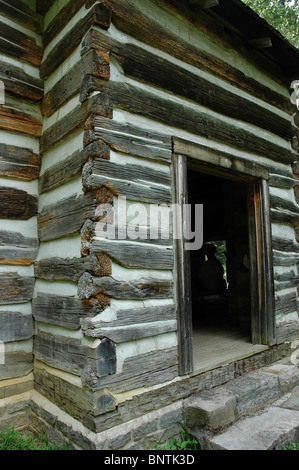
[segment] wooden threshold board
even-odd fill
[[[249,335],[243,333],[234,327],[222,326],[209,326],[197,327],[193,329],[193,363],[194,367],[193,374],[197,374],[203,372],[214,369],[221,366],[253,355],[268,349],[268,346],[257,344],[252,344]]]

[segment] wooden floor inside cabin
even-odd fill
[[[250,333],[241,331],[229,325],[206,325],[193,327],[193,361],[195,373],[212,369],[257,353],[268,348],[262,345],[255,345],[251,343]]]

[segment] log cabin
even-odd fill
[[[183,404],[188,397],[226,383],[249,372],[290,357],[299,335],[298,311],[299,279],[299,116],[294,93],[299,76],[299,51],[240,0],[0,0],[0,78],[1,82],[0,129],[0,405],[1,427],[12,421],[16,427],[50,428],[78,449],[148,449],[177,434],[184,417]],[[199,296],[197,273],[204,243],[215,243],[221,256],[226,284],[224,295]]]

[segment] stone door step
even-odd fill
[[[271,406],[261,414],[243,419],[238,422],[225,432],[215,436],[209,442],[209,449],[212,450],[281,450],[292,443],[299,443],[299,409],[296,411],[289,409],[285,409],[278,406]],[[298,399],[299,397],[299,388],[298,391]]]
[[[234,380],[223,386],[203,392],[186,400],[184,404],[184,418],[186,430],[196,436],[203,450],[256,450],[281,449],[294,442],[299,442],[299,370],[297,366],[280,364],[276,364],[245,375]]]

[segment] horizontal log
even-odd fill
[[[82,150],[78,150],[64,160],[47,169],[44,174],[39,177],[39,193],[43,194],[56,188],[76,177],[81,175],[84,164],[91,158],[110,159],[110,149],[103,141],[98,140],[93,142]]]
[[[49,117],[63,105],[69,101],[73,97],[77,95],[81,90],[82,82],[85,75],[90,74],[108,80],[110,77],[110,64],[109,55],[105,52],[97,51],[92,49],[82,57],[79,62],[70,69],[63,78],[58,81],[44,97],[41,108],[43,115]]]
[[[28,266],[34,263],[38,253],[38,247],[39,243],[37,238],[26,238],[21,234],[16,232],[6,231],[8,232],[0,231],[0,265],[17,265]]]
[[[291,254],[278,252],[275,250],[273,250],[273,259],[274,265],[279,266],[292,266],[296,264],[299,260],[299,255],[295,254]]]
[[[140,165],[127,163],[121,164],[118,163],[100,159],[96,159],[89,162],[92,172],[96,175],[120,179],[138,183],[153,183],[171,187],[171,178],[170,171],[163,172],[159,169],[153,169],[143,165],[141,160]]]
[[[295,187],[298,182],[296,179],[288,176],[277,175],[275,174],[271,174],[269,179],[269,183],[271,187],[283,188],[288,189]]]
[[[275,273],[274,276],[274,280],[278,282],[282,282],[292,280],[295,278],[295,272],[293,269],[282,273]]]
[[[31,195],[24,191],[15,188],[5,187],[0,187],[0,219],[23,220],[27,220],[34,216],[36,216],[38,211],[38,200],[36,196]]]
[[[298,219],[298,214],[287,211],[284,211],[280,209],[276,210],[277,209],[271,209],[271,213],[270,215],[273,222],[288,224],[293,225]]]
[[[283,238],[276,237],[272,237],[272,241],[273,249],[280,251],[291,253],[299,253],[299,244],[294,243]]]
[[[21,233],[15,232],[10,231],[0,230],[0,246],[10,245],[19,248],[31,248],[36,250],[38,249],[39,243],[37,238],[32,238],[23,236]]]
[[[44,132],[40,140],[40,151],[42,154],[47,151],[60,141],[76,131],[85,127],[86,127],[88,119],[95,115],[104,116],[108,118],[112,118],[113,111],[111,99],[106,94],[100,93],[102,94],[97,94],[82,104],[80,104],[67,115],[57,122]]]
[[[262,106],[253,102],[250,98],[246,98],[230,91],[223,87],[213,83],[209,80],[194,74],[175,64],[133,44],[122,44],[112,40],[99,31],[94,31],[92,40],[100,47],[109,51],[118,62],[126,75],[146,83],[197,103],[223,115],[258,126],[280,136],[290,142],[299,130],[292,124],[290,118],[281,117]]]
[[[269,170],[270,174],[274,175],[279,175],[283,177],[287,177],[292,178],[294,177],[292,170],[292,164],[291,166],[283,167],[284,168],[279,167],[273,163],[269,163]]]
[[[22,112],[8,105],[0,106],[0,128],[7,131],[25,134],[35,137],[40,137],[42,133],[42,123],[39,119],[24,112]]]
[[[32,300],[32,314],[35,320],[36,321],[49,324],[58,325],[72,330],[76,330],[80,328],[81,320],[87,317],[91,318],[101,311],[95,299],[91,302],[82,301],[75,297],[55,295],[53,294],[38,293],[38,296]]]
[[[287,163],[293,162],[296,154],[288,147],[282,147],[258,135],[252,131],[245,131],[217,117],[214,117],[202,110],[197,110],[192,107],[178,103],[157,95],[152,91],[142,90],[131,84],[112,82],[105,82],[93,76],[88,76],[90,93],[95,91],[99,91],[108,95],[115,105],[139,115],[145,116],[194,133],[232,146],[236,148],[252,152],[267,158],[271,155],[271,160]]]
[[[129,268],[136,268],[168,270],[173,269],[174,263],[174,253],[172,248],[163,247],[155,245],[155,246],[147,244],[116,240],[107,240],[98,238],[92,241],[90,247],[90,253],[106,253],[109,257],[122,266]],[[152,241],[153,245],[156,241]]]
[[[32,337],[34,332],[33,320],[31,315],[25,315],[18,312],[4,311],[0,311],[0,341],[5,343],[8,342],[19,341],[28,339]]]
[[[173,287],[172,282],[167,280],[145,279],[141,279],[138,281],[119,281],[109,277],[96,278],[87,273],[86,273],[79,279],[78,290],[79,299],[88,299],[98,294],[102,294],[108,297],[125,300],[136,300],[169,298],[173,298]]]
[[[36,41],[34,38],[3,22],[0,22],[0,52],[14,57],[27,62],[34,66],[39,67],[42,59],[43,54],[43,50],[41,46],[37,45]]]
[[[295,291],[294,293],[292,293],[280,296],[281,295],[277,295],[275,301],[275,311],[277,315],[286,315],[290,313],[295,312],[298,310],[298,306],[299,304],[297,300],[297,295]]]
[[[126,171],[123,167],[128,166],[129,169],[131,165],[123,165],[111,164],[111,166],[106,166],[107,171],[104,170],[104,165],[102,165],[103,171],[97,170],[101,166],[99,162],[90,161],[83,167],[82,179],[84,190],[93,190],[103,186],[108,187],[115,195],[126,196],[129,200],[158,204],[170,204],[172,201],[172,196],[170,187],[166,187],[162,185],[139,180],[134,180],[134,173],[132,169],[132,179],[130,180],[129,175],[125,175]],[[119,178],[110,176],[117,167],[119,171]]]
[[[299,286],[299,274],[298,276],[294,276],[288,280],[277,282],[275,282],[275,290],[278,291],[294,287],[298,288]]]
[[[109,276],[111,273],[111,263],[108,257],[104,255],[99,254],[97,255],[90,256],[83,258],[63,259],[55,257],[39,261],[35,263],[35,276],[40,279],[51,280],[73,281],[76,282],[86,271],[96,276]]]
[[[53,19],[47,27],[46,31],[44,32],[43,39],[43,44],[45,48],[63,29],[68,23],[71,17],[72,19],[76,13],[85,5],[86,8],[90,8],[97,0],[89,0],[88,2],[85,0],[73,0],[66,4]]]
[[[126,326],[125,328],[116,328],[118,327],[111,328],[109,326],[98,328],[88,329],[84,331],[84,334],[89,337],[98,338],[107,338],[115,343],[121,343],[138,340],[144,338],[156,336],[165,333],[172,332],[177,330],[177,324],[176,320],[168,322],[169,321],[150,323],[152,324],[146,324]]]
[[[17,273],[0,273],[0,305],[16,304],[25,303],[32,299],[35,280],[33,277],[25,277],[21,276]]]
[[[9,63],[1,61],[0,66],[0,78],[3,82],[5,87],[5,93],[9,94],[15,97],[34,102],[39,102],[42,98],[44,93],[43,88],[43,81],[30,75],[23,71],[23,69],[15,66]]]
[[[280,344],[290,342],[298,338],[299,334],[299,330],[298,319],[292,318],[288,318],[288,316],[284,316],[282,320],[277,322],[276,325],[276,332],[277,344]]]
[[[109,145],[113,149],[127,154],[140,156],[151,160],[155,160],[167,163],[171,162],[172,148],[171,138],[168,135],[157,133],[153,131],[142,129],[128,123],[119,123],[104,117],[97,116],[93,119],[92,126],[92,131],[85,131],[85,146],[97,139],[101,139]]]
[[[120,30],[140,41],[179,59],[206,72],[211,74],[240,89],[274,106],[287,112],[291,115],[294,113],[294,107],[288,98],[276,92],[271,90],[253,78],[245,75],[245,73],[219,58],[204,51],[201,47],[186,41],[168,29],[164,27],[153,17],[147,16],[134,5],[129,3],[125,0],[106,0],[105,4],[113,10],[113,24]]]
[[[299,206],[291,201],[289,201],[277,196],[270,196],[271,216],[271,220],[278,222],[283,222],[287,223],[292,224],[298,221],[299,213]]]
[[[111,393],[121,393],[142,387],[151,387],[158,384],[162,384],[172,380],[178,376],[178,357],[177,348],[170,348],[162,350],[153,351],[135,356],[125,359],[122,372],[108,377],[96,380],[94,377],[86,377],[86,385],[95,390],[100,390],[107,387]]]
[[[35,337],[34,352],[35,358],[61,370],[80,376],[84,373],[84,369],[90,369],[96,377],[103,377],[115,373],[116,369],[116,355],[115,346],[111,341],[104,339],[97,348],[93,349],[87,346],[82,345],[80,340],[76,339],[58,336],[54,336],[40,331]]]
[[[41,241],[45,241],[72,235],[79,233],[86,219],[96,219],[96,209],[101,202],[100,191],[94,191],[81,196],[75,195],[48,206],[43,209],[38,217],[38,223],[39,237]]]
[[[81,256],[85,257],[86,256],[93,252],[98,253],[100,249],[104,248],[107,250],[109,248],[102,245],[97,248],[97,241],[99,238],[101,243],[107,243],[107,240],[120,240],[122,244],[124,240],[131,242],[134,236],[134,243],[150,244],[157,245],[158,247],[171,247],[173,244],[173,238],[172,227],[165,228],[160,226],[159,227],[149,226],[138,226],[138,234],[136,225],[131,224],[129,223],[119,228],[117,224],[111,228],[112,237],[105,233],[106,227],[106,221],[99,227],[97,223],[88,219],[85,222],[81,230]],[[113,207],[110,200],[111,209]]]
[[[270,198],[270,204],[271,208],[284,210],[296,213],[297,213],[299,217],[299,205],[293,202],[286,199],[284,199],[278,196],[271,195]]]
[[[132,243],[138,243],[156,245],[159,247],[167,247],[168,249],[173,246],[174,235],[173,232],[173,225],[171,207],[169,207],[169,215],[163,219],[163,226],[159,220],[152,218],[153,222],[151,224],[151,209],[156,206],[150,206],[150,210],[147,211],[148,219],[147,225],[142,225],[138,220],[138,213],[139,205],[134,209],[135,202],[127,201],[126,211],[131,211],[137,209],[137,219],[130,220],[132,212],[127,212],[128,216],[125,220],[117,220],[118,218],[117,212],[113,223],[112,221],[109,227],[110,222],[107,214],[104,219],[100,220],[101,224],[99,226],[97,222],[92,222],[90,226],[89,249],[90,251],[97,250],[100,245],[98,245],[98,240],[100,244],[107,242],[110,240],[116,240],[121,243],[125,241]],[[111,217],[114,217],[114,213],[112,209]],[[163,217],[163,213],[162,211],[161,217]],[[119,227],[118,223],[122,224]],[[156,217],[155,213],[153,217]]]
[[[25,377],[33,371],[33,355],[31,352],[21,351],[10,351],[5,353],[5,364],[1,365],[0,363],[0,374],[1,380],[14,379],[14,380],[20,377]]]
[[[41,65],[40,70],[40,75],[42,79],[48,78],[71,54],[79,45],[84,36],[93,24],[94,25],[107,29],[110,27],[111,19],[111,12],[103,3],[98,3],[89,11],[84,18],[83,18],[55,45]]]
[[[32,150],[24,148],[16,147],[12,145],[0,144],[0,176],[13,178],[27,181],[36,180],[39,176],[41,165],[41,160],[40,155],[34,153]]]
[[[0,265],[17,265],[28,266],[34,263],[37,255],[38,250],[34,248],[29,249],[23,248],[17,248],[1,247],[0,245]]]
[[[101,320],[101,317],[92,318],[88,317],[82,320],[81,327],[84,332],[88,330],[90,333],[95,330],[109,326],[111,328],[117,328],[130,326],[143,323],[153,323],[163,321],[170,321],[176,319],[176,310],[175,305],[171,304],[165,305],[157,305],[153,307],[130,308],[117,311],[117,319],[109,322]]]
[[[22,2],[13,1],[7,0],[1,0],[0,3],[1,15],[35,32],[40,33],[43,31],[43,17],[30,8]]]

